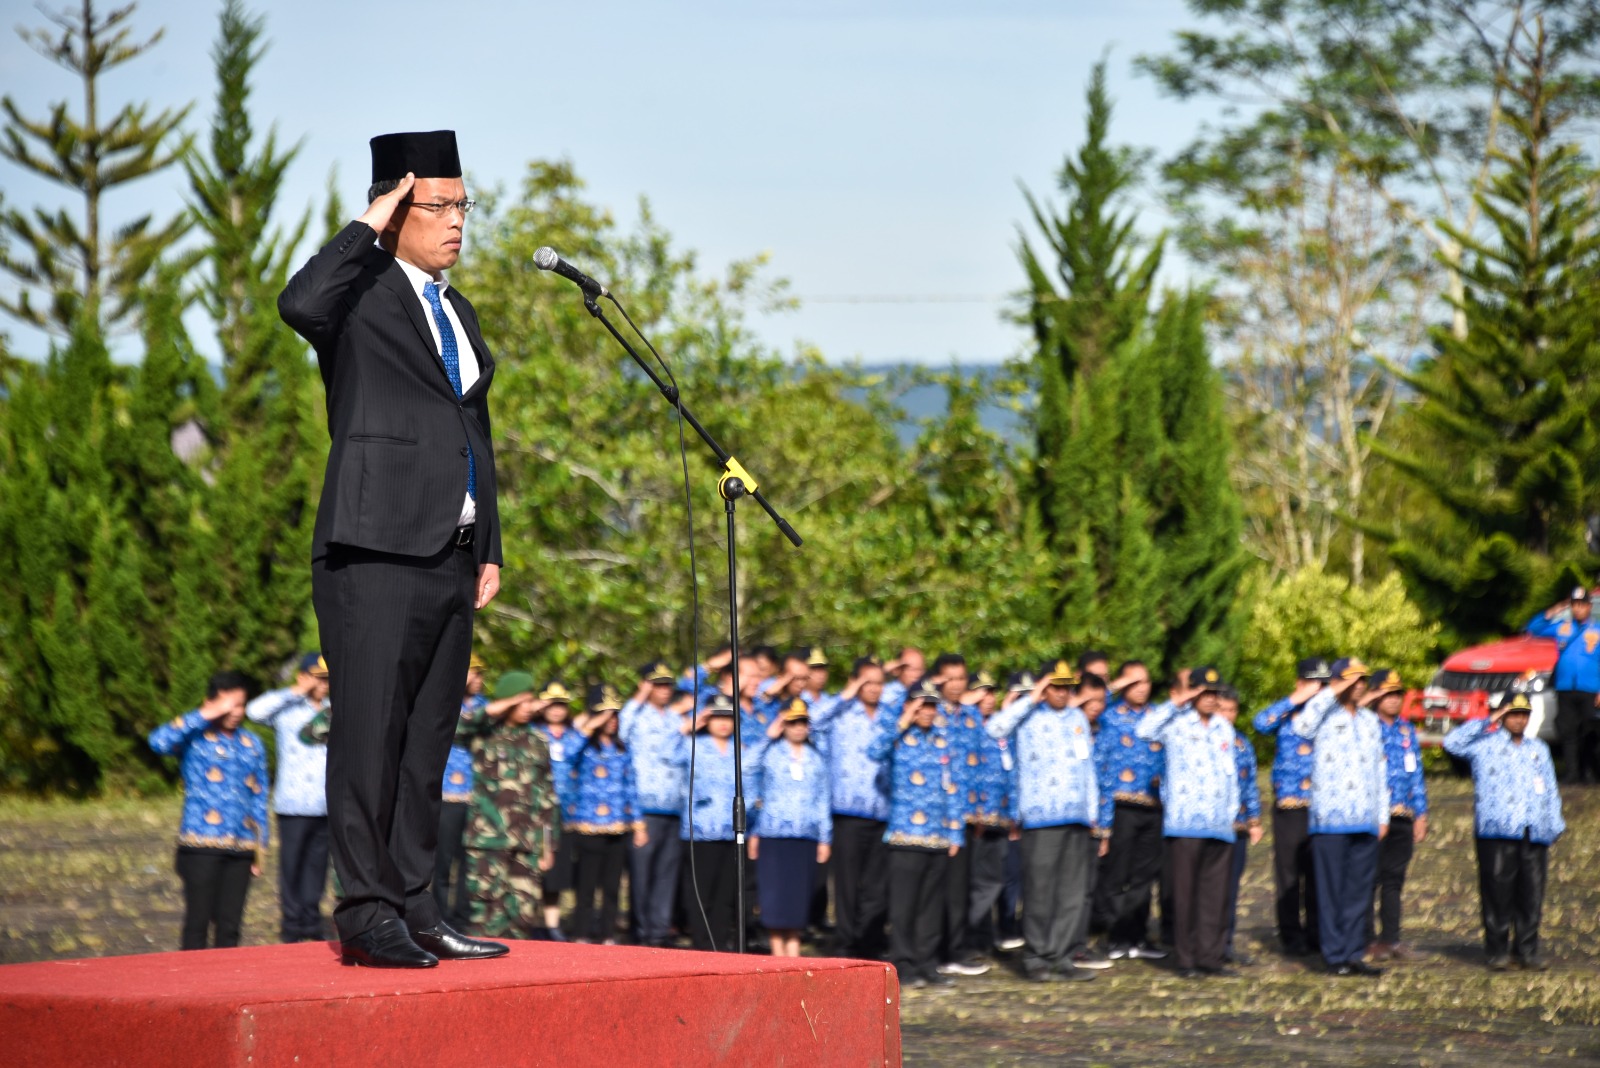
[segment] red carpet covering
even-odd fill
[[[883,964],[838,960],[792,959],[515,941],[510,957],[480,962],[449,962],[417,972],[340,967],[330,945],[306,944],[48,962],[0,966],[0,1062],[43,1067],[111,1065],[135,1068],[408,1065],[543,1066],[862,1065],[899,1065],[899,992],[894,970]]]

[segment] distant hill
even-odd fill
[[[920,421],[942,417],[946,410],[946,393],[942,387],[935,385],[916,385],[895,393],[895,402],[904,410],[906,418],[897,425],[897,434],[904,445],[914,442],[920,431]],[[868,373],[884,375],[892,380],[919,370],[953,370],[989,381],[999,376],[1003,369],[994,364],[960,364],[936,368],[923,364],[901,363],[864,365],[862,369]],[[980,421],[984,427],[1017,444],[1027,441],[1030,435],[1022,419],[1011,409],[997,405],[985,405],[980,414]],[[852,390],[855,399],[863,398],[866,391]]]

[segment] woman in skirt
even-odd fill
[[[576,904],[572,918],[573,937],[579,942],[598,941],[614,945],[622,873],[627,860],[629,840],[638,848],[647,844],[647,831],[638,807],[631,758],[618,733],[618,713],[621,703],[612,687],[598,687],[591,695],[588,717],[576,728],[585,738],[571,755],[572,799],[562,836],[574,841]],[[597,889],[601,898],[598,932],[595,928],[594,906]]]
[[[831,845],[831,805],[828,763],[810,741],[809,715],[805,701],[796,698],[768,729],[771,739],[754,763],[754,795],[760,799],[754,813],[748,847],[749,857],[756,862],[761,919],[769,934],[772,956],[799,957],[801,934],[808,921],[817,865],[828,861]]]
[[[572,696],[561,682],[553,682],[540,694],[541,698],[551,702],[544,708],[537,728],[544,736],[549,747],[553,782],[563,823],[567,820],[576,782],[570,773],[572,756],[584,742],[584,736],[570,723]],[[560,926],[560,900],[562,894],[573,889],[574,861],[574,841],[564,832],[560,837],[553,866],[544,876],[541,887],[544,922],[552,941],[566,941]]]

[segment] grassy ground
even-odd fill
[[[1432,780],[1434,832],[1413,861],[1407,899],[1408,941],[1432,955],[1427,962],[1392,968],[1380,981],[1332,980],[1276,955],[1271,934],[1270,838],[1253,852],[1242,898],[1241,948],[1258,960],[1241,979],[1191,984],[1145,962],[1123,962],[1091,984],[1040,986],[1020,982],[1005,966],[951,990],[907,991],[901,1011],[907,1065],[1077,1065],[1466,1066],[1600,1062],[1600,788],[1569,790],[1565,796],[1569,833],[1553,852],[1544,923],[1545,945],[1556,966],[1550,973],[1489,975],[1482,966],[1468,784],[1451,778]],[[0,799],[0,962],[175,949],[182,900],[172,866],[177,800],[71,804]],[[245,943],[272,942],[278,922],[271,860],[266,876],[252,890],[245,921]]]

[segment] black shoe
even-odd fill
[[[1025,977],[1030,981],[1038,983],[1054,983],[1060,981],[1059,976],[1053,971],[1047,968],[1029,968],[1025,973]]]
[[[1342,978],[1354,976],[1356,973],[1349,963],[1329,965],[1327,971],[1329,975]]]
[[[955,979],[948,975],[942,974],[936,970],[931,970],[924,974],[925,983],[929,986],[943,988],[953,987],[957,985]]]
[[[1524,970],[1538,972],[1544,972],[1549,970],[1550,966],[1549,962],[1542,958],[1536,957],[1531,958],[1521,958],[1517,959],[1516,964]]]
[[[441,960],[460,960],[485,959],[503,956],[509,953],[509,947],[501,943],[467,938],[457,932],[441,920],[432,927],[413,932],[411,936],[416,945]]]
[[[1489,970],[1499,972],[1508,971],[1512,965],[1509,957],[1505,955],[1501,955],[1488,959],[1487,966]]]
[[[356,937],[341,942],[341,964],[386,968],[430,968],[438,965],[438,957],[419,946],[412,938],[402,920],[395,918],[386,921]]]
[[[1218,967],[1210,967],[1198,969],[1207,976],[1215,978],[1236,978],[1240,977],[1240,972],[1230,967],[1220,966]]]
[[[1096,972],[1070,963],[1058,969],[1059,978],[1065,982],[1082,982],[1091,981],[1097,978]]]
[[[1203,973],[1199,969],[1193,968],[1179,968],[1175,973],[1178,978],[1188,980],[1192,980],[1201,978]]]
[[[1384,969],[1374,966],[1363,961],[1358,960],[1348,963],[1352,973],[1357,976],[1373,978],[1380,976],[1384,973]]]
[[[1310,951],[1309,947],[1306,942],[1297,939],[1283,942],[1283,951],[1286,956],[1295,957],[1302,957],[1307,955]]]

